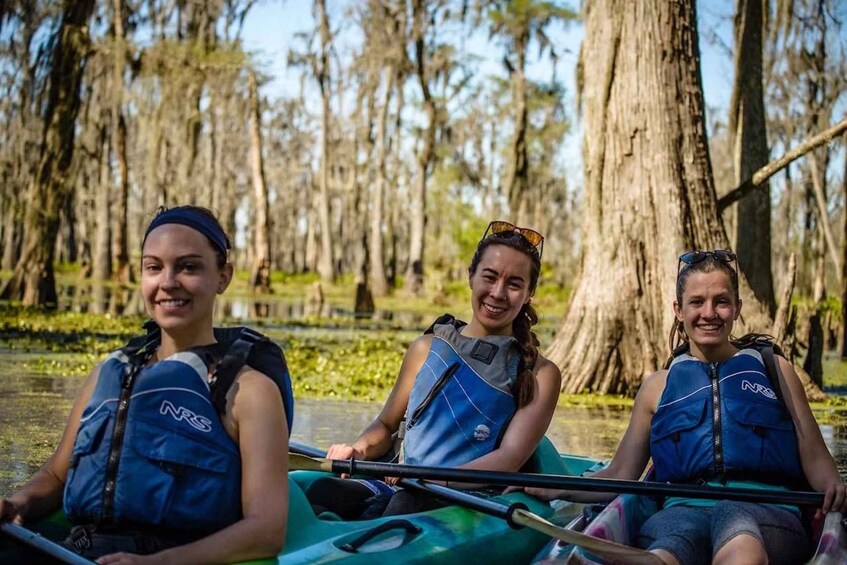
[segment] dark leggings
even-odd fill
[[[74,527],[71,534],[58,544],[88,559],[93,560],[112,553],[123,552],[144,555],[155,553],[181,544],[179,542],[152,535],[136,533],[103,533],[88,531],[82,537],[80,527]],[[0,563],[7,565],[48,565],[62,562],[48,556],[36,549],[14,543],[12,547],[0,549]]]
[[[389,487],[379,481],[368,481],[372,488],[357,480],[332,478],[322,478],[313,482],[305,494],[317,516],[326,511],[334,513],[345,520],[358,520],[428,511],[446,506],[446,504],[428,495],[402,490],[392,494]]]
[[[111,526],[99,529],[94,526],[74,526],[69,534],[60,544],[78,553],[82,556],[92,560],[113,553],[123,552],[141,555],[147,555],[159,552],[198,539],[198,536],[186,537],[179,540],[151,533],[115,526]]]

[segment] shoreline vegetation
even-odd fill
[[[334,317],[302,316],[297,319],[224,317],[215,323],[222,325],[249,325],[265,333],[283,347],[292,377],[295,395],[304,398],[383,402],[390,391],[408,344],[441,313],[452,312],[461,318],[466,312],[468,300],[466,280],[444,282],[427,298],[410,300],[400,291],[377,302],[377,317],[356,320],[352,310],[355,282],[341,279],[340,283],[322,286],[323,300],[335,309]],[[8,369],[20,374],[82,377],[106,354],[140,333],[143,315],[91,314],[84,305],[77,312],[64,310],[46,311],[0,302],[0,356],[6,357]],[[274,273],[272,294],[254,295],[247,290],[247,274],[240,272],[227,296],[231,300],[253,301],[264,304],[307,301],[317,279],[312,276],[284,276]],[[828,400],[812,405],[822,423],[843,419],[847,410],[847,364],[827,355],[824,360],[824,382]],[[552,341],[569,291],[554,284],[541,284],[535,300],[543,321],[536,328],[544,348]],[[614,394],[561,394],[558,406],[632,406],[632,398]],[[78,283],[71,269],[62,269],[64,276],[60,283],[70,287]]]

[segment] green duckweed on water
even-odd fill
[[[252,324],[280,344],[285,352],[296,396],[300,397],[371,401],[384,401],[394,384],[407,347],[423,328],[402,328],[390,320],[315,319],[296,321],[262,321]],[[0,306],[0,351],[12,373],[76,377],[85,375],[107,354],[125,343],[131,337],[139,334],[144,317],[66,312],[51,312],[11,305]],[[569,394],[560,396],[559,406],[632,406],[633,398],[611,394]],[[825,402],[812,405],[818,415],[825,421],[835,422],[847,415],[847,397],[831,394]],[[847,364],[829,356],[825,361],[825,386],[839,392],[847,387]]]

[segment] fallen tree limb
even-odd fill
[[[722,213],[727,207],[743,198],[757,189],[762,188],[768,179],[795,160],[816,148],[826,143],[847,130],[847,118],[828,129],[808,139],[778,159],[769,163],[755,172],[753,176],[746,180],[723,196],[718,199],[717,205],[718,213]]]

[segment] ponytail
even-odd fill
[[[534,367],[538,358],[538,348],[540,344],[538,337],[531,328],[538,322],[538,316],[533,306],[529,302],[524,305],[512,324],[513,335],[516,339],[521,352],[521,360],[518,371],[517,379],[514,390],[518,409],[526,406],[533,400],[535,389]]]

